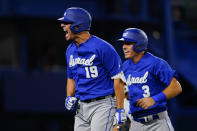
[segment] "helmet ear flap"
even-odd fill
[[[134,51],[138,53],[139,53],[146,50],[146,48],[144,44],[137,44],[137,42],[134,46]]]
[[[134,46],[134,51],[138,53],[141,52],[141,46],[136,44]]]
[[[73,26],[72,24],[70,28],[73,33],[77,33],[79,30],[79,25],[77,25],[73,24]]]

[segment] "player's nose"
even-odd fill
[[[61,27],[64,27],[66,25],[62,23],[61,22]]]
[[[127,45],[123,44],[122,49],[123,47],[123,50],[127,48]]]

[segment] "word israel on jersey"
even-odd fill
[[[90,57],[92,58],[87,59],[76,57],[78,58],[73,58],[73,55],[70,55],[69,66],[70,67],[75,66],[77,64],[89,66],[93,65],[93,60],[95,59],[96,55],[95,54]]]
[[[126,83],[128,85],[135,84],[139,84],[146,83],[147,82],[148,72],[147,70],[145,74],[143,75],[145,76],[139,77],[131,77],[131,75],[128,76]]]

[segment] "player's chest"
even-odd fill
[[[137,65],[131,64],[127,64],[123,69],[126,80],[126,82],[128,86],[135,85],[135,86],[138,85],[144,85],[150,82],[153,76],[152,75],[152,68],[151,64],[145,64]]]
[[[98,71],[99,67],[98,67],[100,64],[100,60],[98,54],[96,52],[88,50],[89,51],[76,51],[72,52],[67,56],[67,60],[69,65],[68,65],[73,74],[80,76],[78,77],[90,78],[94,78],[98,76]]]
[[[140,71],[131,71],[125,72],[126,82],[126,83],[128,86],[136,84],[144,84],[148,83],[148,80],[149,82],[151,78],[151,74],[149,70],[146,70],[142,71],[138,72]]]
[[[126,83],[128,87],[130,92],[131,92],[130,95],[132,96],[149,97],[151,95],[152,87],[151,82],[152,76],[150,71],[148,70],[145,70],[141,71],[134,71],[127,73],[125,77],[126,77]]]
[[[69,64],[70,69],[71,68],[75,66],[90,66],[95,65],[95,63],[99,61],[98,55],[96,51],[96,50],[91,49],[87,48],[88,49],[84,48],[80,47],[82,48],[76,48],[70,51],[67,55],[67,60]]]
[[[85,56],[82,56],[74,54],[70,54],[68,57],[68,59],[69,67],[72,68],[78,67],[91,66],[95,65],[96,62],[98,62],[98,58],[96,54],[89,54]]]

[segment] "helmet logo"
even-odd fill
[[[124,32],[126,33],[123,33],[123,37],[126,37],[128,34],[128,32]]]
[[[64,16],[66,16],[67,12],[66,13],[65,11]]]

